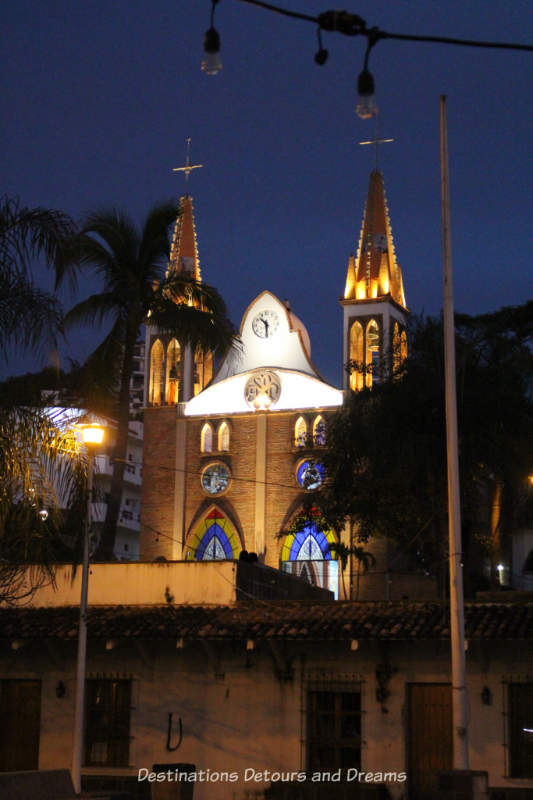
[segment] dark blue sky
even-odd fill
[[[152,203],[183,193],[183,179],[170,171],[184,161],[186,136],[192,136],[192,159],[206,165],[191,176],[203,278],[221,290],[236,325],[250,300],[265,287],[290,302],[309,329],[315,366],[334,384],[341,381],[340,306],[348,255],[356,248],[373,152],[357,143],[373,135],[373,125],[355,117],[356,81],[362,66],[365,40],[324,33],[330,61],[320,69],[313,62],[317,35],[313,25],[284,18],[232,0],[220,1],[215,20],[222,42],[223,72],[212,78],[200,72],[203,34],[209,23],[209,0],[128,0],[48,1],[18,0],[3,10],[2,60],[4,65],[1,138],[3,191],[18,195],[25,204],[60,208],[77,217],[92,209],[116,205],[140,221]],[[452,238],[457,310],[475,313],[525,301],[533,295],[531,216],[532,53],[384,41],[373,50],[370,66],[376,81],[381,133],[396,140],[382,148],[381,157],[396,249],[403,270],[408,306],[415,312],[437,313],[441,305],[441,256],[438,118],[440,93],[448,95],[452,212]],[[528,43],[532,28],[532,6],[524,0],[449,2],[361,0],[347,8],[386,31]],[[65,352],[81,360],[98,338],[96,331],[76,336]],[[286,7],[312,14],[327,10],[325,1],[286,0]],[[1,371],[8,374],[43,366],[35,360],[18,358]]]

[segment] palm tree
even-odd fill
[[[111,330],[90,357],[90,362],[98,374],[102,363],[107,370],[114,369],[117,389],[117,433],[114,451],[114,466],[105,524],[96,557],[103,560],[112,559],[119,512],[128,438],[130,378],[132,373],[134,349],[141,327],[148,318],[164,332],[170,332],[183,345],[220,355],[236,342],[235,331],[227,316],[225,304],[216,290],[183,274],[165,274],[169,256],[169,228],[180,212],[176,203],[165,203],[151,208],[141,230],[125,215],[115,210],[94,212],[88,217],[81,232],[76,253],[81,266],[95,271],[102,281],[104,290],[79,303],[66,315],[65,325],[100,322],[111,319]]]
[[[353,557],[358,561],[356,599],[358,599],[359,591],[359,577],[362,568],[364,574],[368,571],[370,567],[374,566],[376,562],[374,555],[368,551],[364,550],[363,546],[354,545],[348,546],[341,542],[329,544],[329,552],[335,552],[338,558],[341,562],[341,572],[343,587],[343,592],[346,600],[346,591],[344,574],[347,566],[349,557]]]

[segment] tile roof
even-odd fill
[[[345,602],[292,603],[283,604],[261,603],[231,606],[92,606],[88,613],[88,636],[94,639],[128,638],[149,639],[249,639],[335,640],[362,639],[413,640],[449,638],[449,613],[446,605],[435,603],[356,603]],[[467,603],[465,610],[466,638],[488,640],[533,639],[533,602],[517,603]],[[77,639],[79,609],[75,607],[45,608],[0,608],[0,639],[50,638]]]

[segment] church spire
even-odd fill
[[[405,309],[406,307],[401,268],[396,258],[386,199],[382,173],[377,168],[371,172],[357,255],[355,263],[351,255],[348,266],[344,300],[368,300],[389,297]]]
[[[180,198],[180,212],[176,221],[171,246],[168,273],[186,273],[197,281],[201,281],[201,277],[192,199],[190,195],[186,194]]]

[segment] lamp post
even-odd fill
[[[73,745],[72,778],[76,795],[81,793],[81,771],[84,741],[84,717],[87,639],[87,614],[89,563],[89,536],[91,521],[91,509],[92,497],[94,456],[104,437],[104,428],[97,424],[80,425],[82,440],[86,447],[88,460],[87,473],[87,498],[83,542],[82,580],[81,585],[80,608],[77,660],[75,710]]]

